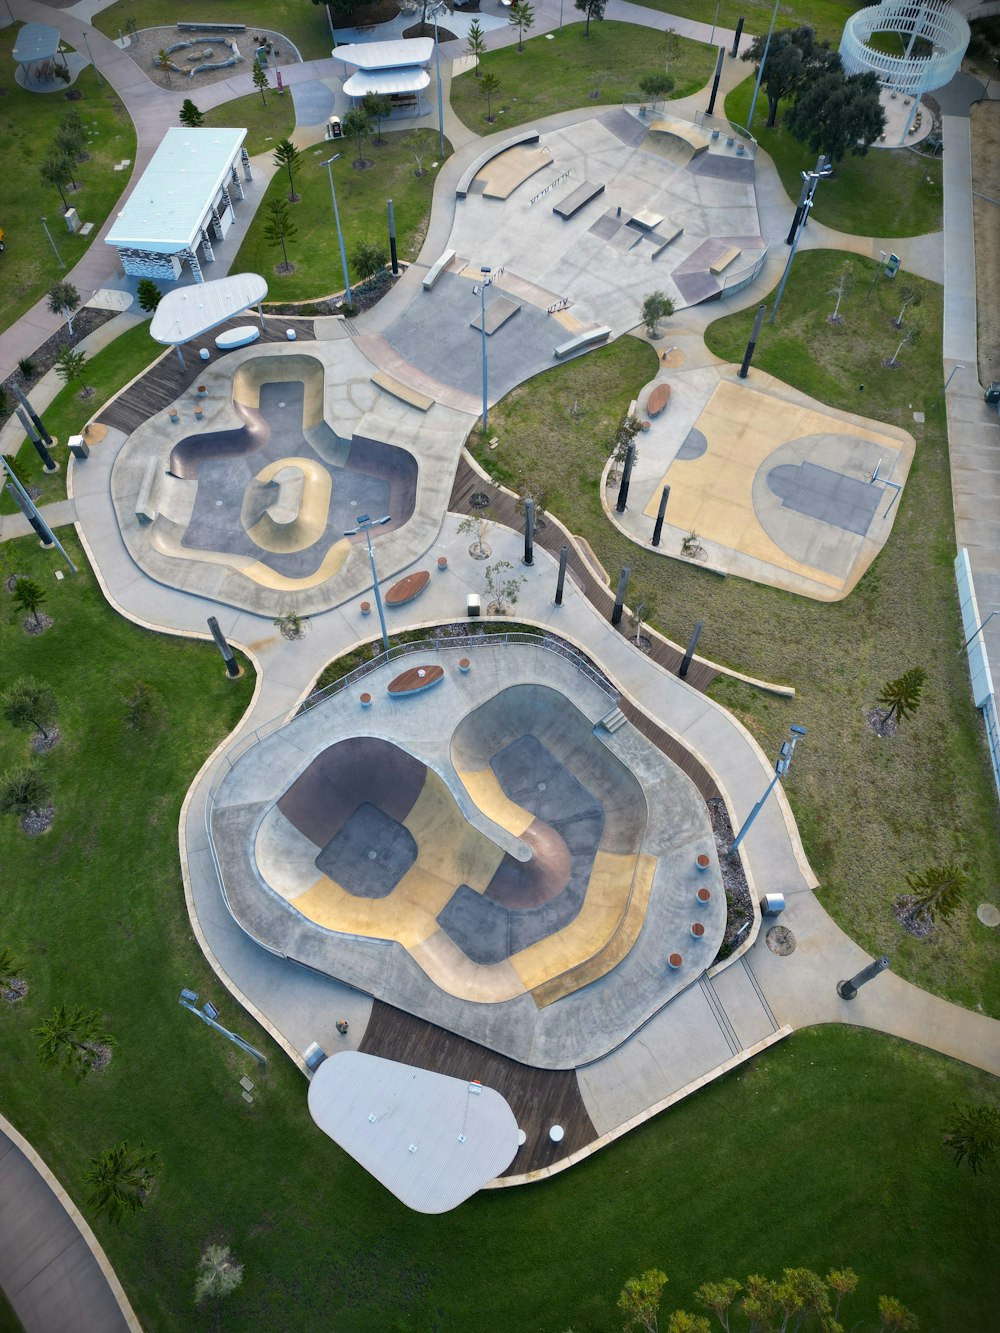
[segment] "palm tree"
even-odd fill
[[[98,1157],[92,1159],[90,1168],[84,1173],[84,1181],[90,1188],[88,1203],[98,1215],[104,1216],[117,1225],[126,1217],[134,1214],[143,1208],[155,1178],[156,1153],[145,1150],[141,1142],[137,1149],[130,1148],[126,1140],[112,1147],[104,1149]]]
[[[288,138],[279,141],[273,155],[273,159],[276,166],[286,168],[289,180],[289,187],[288,200],[293,203],[298,201],[300,197],[295,190],[294,174],[300,164],[300,152]]]
[[[15,813],[22,819],[34,815],[39,815],[48,803],[50,794],[48,784],[37,767],[26,765],[18,765],[7,770],[0,777],[0,813]]]
[[[6,720],[16,727],[34,726],[40,735],[47,739],[50,732],[45,728],[53,724],[57,711],[56,695],[48,684],[27,676],[16,678],[0,697],[0,708]]]
[[[926,671],[921,667],[915,667],[905,672],[903,676],[885,683],[878,697],[878,703],[888,706],[888,711],[883,715],[882,722],[883,727],[896,713],[901,721],[907,714],[915,712],[919,706],[923,686],[926,679]]]
[[[954,1157],[957,1167],[966,1161],[975,1175],[985,1167],[991,1167],[1000,1152],[1000,1107],[986,1103],[973,1103],[963,1107],[956,1104],[953,1109],[951,1118],[944,1128],[946,1146]]]
[[[5,946],[0,946],[0,990],[9,989],[17,977],[20,965],[12,951]]]
[[[926,915],[932,920],[946,920],[952,916],[962,903],[968,883],[968,877],[962,868],[952,862],[941,866],[931,866],[918,875],[907,875],[907,881],[914,896],[914,901],[910,910],[911,917]]]
[[[79,1080],[94,1066],[97,1046],[111,1044],[112,1040],[103,1027],[100,1015],[95,1011],[89,1011],[78,1005],[71,1008],[64,1003],[59,1005],[34,1033],[39,1040],[39,1060],[44,1065],[60,1063]]]
[[[209,1297],[219,1299],[231,1293],[242,1282],[243,1265],[235,1260],[229,1247],[215,1244],[208,1244],[200,1257],[195,1285],[195,1302],[199,1303]]]
[[[43,588],[31,579],[25,578],[19,578],[15,584],[13,594],[14,600],[20,609],[33,616],[36,628],[40,626],[39,608],[46,601],[47,595]]]

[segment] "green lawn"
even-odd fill
[[[291,94],[288,90],[280,97],[273,88],[264,103],[257,92],[230,101],[205,113],[205,127],[247,127],[245,146],[251,156],[271,150],[281,140],[289,136],[295,127],[295,113]]]
[[[340,161],[332,169],[352,283],[359,279],[351,258],[354,245],[362,240],[382,244],[388,253],[386,199],[393,199],[399,258],[412,261],[422,246],[429,217],[437,163],[438,135],[436,131],[384,132],[381,146],[373,140],[365,147],[365,159],[373,165],[361,171],[352,165],[357,152],[353,142],[342,141]],[[262,272],[269,282],[269,300],[279,302],[319,298],[344,289],[327,169],[320,165],[330,153],[328,144],[302,153],[302,168],[295,181],[301,200],[290,207],[290,216],[298,234],[288,241],[288,258],[296,267],[292,275],[278,275],[274,270],[282,260],[281,249],[265,239],[268,203],[274,198],[287,198],[288,178],[284,170],[275,175],[234,262],[233,269]],[[421,157],[426,174],[416,177],[414,151]]]
[[[776,24],[777,30],[807,24],[814,28],[821,39],[826,38],[834,48],[838,46],[846,19],[861,6],[854,0],[787,0],[779,6]],[[767,33],[774,7],[771,0],[721,0],[718,9],[718,25],[734,31],[740,17],[745,17],[745,30],[753,35]],[[634,0],[637,4],[669,14],[711,24],[716,14],[716,0]]]
[[[564,110],[587,107],[589,101],[610,105],[628,96],[639,97],[638,82],[647,74],[664,71],[663,34],[625,23],[593,22],[589,39],[584,38],[585,24],[571,23],[553,33],[551,42],[544,35],[526,41],[520,53],[515,46],[489,52],[482,61],[482,71],[495,73],[501,86],[493,102],[494,124],[486,122],[487,105],[481,90],[482,82],[472,70],[452,81],[450,105],[463,123],[481,134],[495,133]],[[714,71],[715,54],[708,46],[681,38],[678,53],[668,70],[676,81],[672,97],[685,97],[705,86]]]
[[[138,29],[164,26],[181,21],[237,22],[284,35],[298,48],[304,61],[329,57],[332,45],[324,6],[311,4],[308,0],[215,0],[207,7],[198,0],[179,0],[167,7],[159,0],[119,0],[94,16],[92,22],[98,30],[113,38],[125,27],[129,19],[134,19]]]
[[[86,422],[93,418],[104,402],[148,366],[164,349],[150,339],[148,321],[124,333],[89,361],[84,368],[85,383],[96,390],[93,396],[81,400],[79,383],[74,383],[62,389],[49,407],[40,414],[50,434],[61,442],[53,455],[60,464],[59,472],[47,475],[32,444],[26,438],[16,456],[26,472],[31,485],[41,488],[39,505],[66,498],[66,463],[68,455],[65,445],[69,435],[79,433]],[[0,512],[15,513],[17,507],[5,488],[0,497]]]
[[[64,85],[50,94],[33,94],[22,89],[15,81],[11,53],[19,26],[0,29],[0,83],[6,94],[0,102],[0,178],[7,183],[0,205],[0,224],[5,234],[6,249],[0,256],[0,328],[8,328],[82,258],[128,183],[131,169],[116,173],[111,167],[124,159],[135,160],[136,141],[132,123],[119,98],[88,67],[72,86],[84,92],[81,101],[66,101]],[[41,181],[38,172],[64,114],[77,109],[90,135],[90,160],[78,164],[76,182],[81,188],[67,193],[69,204],[77,209],[82,222],[95,224],[89,238],[67,233],[59,191]],[[66,267],[61,268],[38,219],[43,214]]]
[[[941,388],[941,289],[915,278],[925,298],[913,317],[927,326],[922,343],[901,353],[902,369],[890,372],[879,365],[900,337],[887,323],[898,309],[899,286],[885,282],[864,301],[871,262],[850,257],[858,282],[842,308],[847,321],[838,331],[825,322],[843,254],[825,251],[799,253],[784,295],[778,324],[763,329],[754,364],[833,406],[866,413],[912,431],[918,449],[889,543],[851,597],[832,606],[708,572],[640,550],[610,526],[601,511],[598,482],[615,422],[656,370],[652,351],[629,337],[519,387],[491,411],[491,431],[501,442],[479,460],[507,482],[527,475],[549,487],[549,508],[588,541],[613,579],[624,564],[632,568],[629,603],[647,593],[654,623],[676,641],[685,643],[696,619],[706,622],[698,651],[753,675],[794,685],[798,696],[791,702],[720,680],[711,693],[738,714],[769,753],[776,753],[792,721],[810,728],[786,785],[827,909],[869,952],[891,954],[894,971],[959,1003],[1000,1016],[998,939],[975,920],[974,909],[1000,883],[1000,821],[979,718],[971,704],[953,576],[953,518],[943,413],[932,401]],[[972,884],[968,904],[954,921],[923,943],[901,933],[891,913],[891,900],[906,889],[905,874],[954,856],[969,861]],[[929,677],[921,709],[891,741],[877,740],[862,717],[884,682],[915,665],[924,665]],[[717,355],[739,362],[753,321],[748,310],[721,319],[709,328],[708,345]],[[915,425],[910,406],[929,411],[926,425]]]
[[[847,233],[885,237],[920,235],[941,230],[943,200],[942,163],[905,148],[894,149],[872,148],[865,155],[848,156],[836,166],[835,175],[818,186],[813,216],[826,225]],[[778,124],[772,129],[766,129],[767,101],[762,92],[757,101],[752,132],[762,148],[772,157],[788,196],[797,202],[801,187],[801,170],[815,167],[816,153],[786,132],[781,123],[782,105],[779,109]],[[753,91],[753,77],[749,77],[729,94],[725,102],[725,116],[745,127]]]

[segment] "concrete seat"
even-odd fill
[[[725,250],[716,260],[711,263],[709,267],[712,274],[719,275],[740,256],[742,252],[740,247],[732,246]]]
[[[424,290],[431,290],[434,286],[441,274],[450,264],[454,259],[457,252],[453,249],[446,249],[430,267],[422,282]]]
[[[260,328],[256,325],[239,326],[225,331],[216,337],[215,344],[218,350],[227,351],[251,344],[258,340],[260,336]]]
[[[595,198],[603,194],[605,187],[604,183],[597,183],[585,182],[553,206],[553,212],[564,220],[568,220]]]
[[[591,329],[580,332],[554,349],[554,354],[557,358],[561,359],[571,355],[576,352],[598,344],[607,340],[611,334],[611,328],[604,326],[597,326]]]

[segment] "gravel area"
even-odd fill
[[[141,30],[131,37],[125,52],[154,84],[172,91],[184,90],[197,103],[197,90],[243,73],[249,73],[261,38],[271,42],[273,51],[266,70],[271,87],[275,85],[275,60],[280,66],[298,62],[300,58],[297,51],[282,34],[264,29],[248,28],[245,32],[202,33],[183,31],[172,25]],[[193,42],[193,46],[173,52],[171,58],[181,72],[163,72],[154,64],[159,52],[183,41]],[[224,62],[233,55],[230,42],[234,42],[243,61],[233,66],[191,74],[187,72],[200,63]]]
[[[66,344],[74,346],[91,333],[116,316],[116,311],[84,307],[73,316],[73,335],[71,337],[65,324],[28,357],[33,369],[30,376],[25,376],[20,369],[14,371],[0,386],[0,426],[13,414],[17,402],[10,388],[16,384],[26,393],[54,365],[60,350]]]
[[[753,906],[742,862],[738,853],[730,855],[728,850],[732,843],[734,835],[728,812],[723,799],[718,797],[707,800],[728,908],[726,930],[715,962],[723,960],[729,956],[745,937],[748,926],[753,918]]]

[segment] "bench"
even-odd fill
[[[655,417],[663,411],[669,402],[671,394],[671,386],[667,383],[661,383],[654,386],[647,401],[646,412],[650,418]]]
[[[246,25],[241,23],[207,23],[199,22],[183,21],[176,24],[177,29],[183,31],[234,32],[246,32]]]
[[[446,249],[431,266],[423,279],[422,285],[424,289],[431,291],[441,274],[450,264],[454,259],[457,252],[453,249]]]
[[[215,342],[216,348],[221,351],[228,351],[248,345],[258,340],[260,336],[260,328],[256,325],[239,326],[225,331],[216,337]]]
[[[679,226],[678,228],[672,229],[667,233],[659,232],[650,238],[656,242],[656,246],[650,258],[655,260],[663,251],[683,234],[684,228]]]
[[[715,275],[719,275],[740,256],[742,252],[740,247],[732,246],[727,249],[714,261],[709,265],[709,271]]]
[[[481,169],[492,159],[510,148],[530,143],[538,143],[540,137],[537,131],[527,130],[498,142],[479,154],[464,171],[456,187],[456,196],[461,199],[466,197],[474,179]]]
[[[553,353],[557,358],[561,359],[571,355],[576,352],[598,344],[607,340],[611,335],[611,328],[604,326],[597,326],[591,329],[583,331],[555,348]]]
[[[406,385],[385,372],[380,371],[371,376],[371,381],[386,392],[407,404],[414,407],[423,412],[427,412],[434,403],[434,399]]]
[[[604,192],[605,188],[604,183],[596,184],[585,182],[553,206],[553,213],[565,220],[569,220],[587,204]]]
[[[146,466],[135,507],[135,514],[140,523],[151,523],[155,520],[158,511],[154,499],[153,493],[160,465],[158,460],[154,458],[149,461]]]

